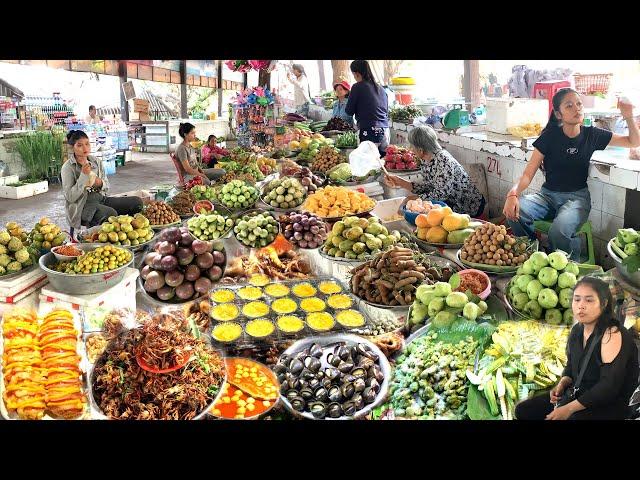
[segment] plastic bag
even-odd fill
[[[349,163],[351,166],[352,174],[357,177],[364,176],[373,169],[379,169],[381,165],[380,154],[377,146],[372,141],[365,141],[360,143],[356,149],[349,154]]]

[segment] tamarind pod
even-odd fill
[[[392,298],[388,303],[389,306],[395,306],[399,305],[399,303],[396,298]]]
[[[411,292],[406,292],[404,296],[404,298],[407,303],[408,304],[412,303],[412,297]]]
[[[407,305],[407,303],[404,298],[404,296],[400,293],[402,292],[397,292],[395,296],[395,297],[401,305]]]
[[[421,273],[417,271],[413,270],[405,270],[407,271],[403,271],[400,275],[400,279],[405,278],[412,276],[415,277],[419,280],[424,280],[425,276]]]
[[[408,285],[417,282],[418,280],[416,277],[412,276],[401,279],[397,282],[394,287],[397,290],[406,285]]]
[[[391,282],[387,280],[380,279],[375,282],[379,287],[381,285],[391,290],[395,289],[394,288],[394,283]]]

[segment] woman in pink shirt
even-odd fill
[[[220,153],[215,153],[216,149],[217,138],[213,135],[208,136],[208,142],[202,148],[202,162],[208,165],[213,166],[221,157]]]

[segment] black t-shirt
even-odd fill
[[[544,131],[541,135],[533,144],[544,156],[543,162],[546,180],[543,186],[550,190],[564,192],[573,192],[587,187],[587,179],[591,156],[597,150],[605,150],[612,137],[612,132],[595,127],[588,127],[582,126],[580,133],[576,138],[570,138],[565,135],[561,127],[552,127]]]

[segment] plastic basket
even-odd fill
[[[605,95],[608,93],[611,78],[613,75],[612,73],[602,74],[578,74],[574,74],[575,86],[576,91],[583,95],[591,95],[597,92],[600,92]]]

